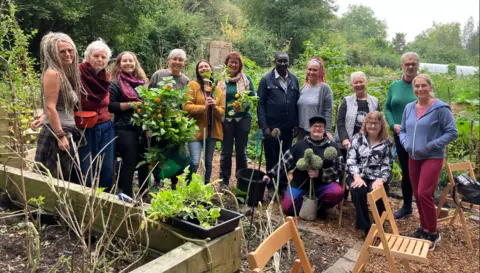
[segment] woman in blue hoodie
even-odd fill
[[[444,148],[458,137],[458,133],[455,121],[449,105],[434,97],[432,80],[428,75],[422,74],[415,77],[412,83],[417,100],[408,104],[405,109],[403,115],[400,133],[400,139],[401,143],[409,155],[409,162],[410,178],[419,213],[421,225],[418,230],[408,235],[412,237],[425,239],[433,242],[429,250],[434,250],[437,242],[441,239],[440,235],[437,230],[436,208],[434,203],[433,194],[437,184],[443,164],[444,152]]]

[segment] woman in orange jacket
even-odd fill
[[[222,118],[225,112],[225,105],[222,90],[216,86],[214,91],[212,87],[213,79],[213,73],[211,65],[205,60],[200,60],[196,66],[196,81],[189,82],[188,86],[190,90],[186,95],[188,99],[183,108],[192,118],[196,120],[199,130],[195,136],[194,140],[188,144],[191,159],[190,172],[196,172],[199,166],[202,147],[205,149],[204,155],[205,173],[205,183],[209,183],[212,171],[212,164],[215,147],[217,141],[223,141]]]

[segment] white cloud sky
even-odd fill
[[[389,41],[396,32],[402,32],[407,33],[406,40],[411,41],[424,30],[432,26],[433,22],[441,23],[458,22],[463,26],[471,15],[477,23],[479,19],[479,0],[381,0],[335,0],[339,8],[337,14],[340,15],[346,12],[349,4],[361,4],[370,7],[374,12],[376,17],[382,20],[386,20],[388,27],[388,39]]]

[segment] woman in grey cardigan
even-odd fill
[[[344,147],[344,156],[346,156],[346,151],[353,136],[359,132],[362,126],[363,121],[368,113],[376,111],[380,111],[378,99],[366,93],[367,80],[366,76],[363,72],[360,71],[354,72],[350,76],[352,89],[356,94],[344,97],[337,114],[337,119],[335,137],[335,141],[342,144],[340,145]]]
[[[312,57],[307,64],[305,84],[300,91],[300,96],[297,103],[298,107],[299,128],[298,135],[298,140],[300,140],[310,133],[309,118],[316,116],[323,116],[326,120],[326,133],[330,141],[333,139],[331,130],[333,103],[333,94],[331,88],[325,81],[325,70],[322,58]]]

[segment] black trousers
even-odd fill
[[[244,117],[237,122],[234,118],[231,121],[225,120],[223,124],[223,135],[222,148],[220,160],[220,177],[225,185],[228,185],[231,176],[233,147],[235,147],[236,165],[236,172],[241,169],[248,167],[247,162],[247,149],[248,137],[251,125],[251,117]]]
[[[356,210],[356,228],[361,230],[365,230],[371,228],[371,222],[368,211],[367,194],[368,192],[372,191],[372,187],[374,180],[370,180],[364,179],[368,187],[352,188],[350,187],[354,180],[353,177],[349,175],[347,178],[347,183],[350,188],[350,190],[352,197],[352,202],[355,206]],[[376,202],[377,209],[380,215],[385,211],[385,207],[381,199]],[[384,183],[385,189],[388,193],[388,183]]]
[[[116,142],[122,161],[118,182],[119,183],[118,188],[122,190],[123,193],[133,198],[133,182],[134,174],[137,164],[143,160],[143,155],[146,151],[146,146],[143,140],[145,139],[144,133],[138,130],[132,129],[117,129],[116,132],[117,137]],[[149,179],[147,181],[149,170],[148,163],[138,167],[138,179],[140,186],[140,193],[148,189]]]
[[[285,153],[292,146],[293,136],[293,128],[291,127],[289,128],[281,129],[281,133],[280,138],[269,137],[264,139],[264,148],[266,163],[266,170],[268,171],[272,169],[279,162],[280,146],[280,141],[282,141],[282,152]],[[283,190],[287,187],[288,183],[287,179],[286,174],[279,178],[279,190]],[[269,183],[267,188],[273,188],[273,183]],[[280,167],[283,168],[283,166]]]
[[[401,144],[398,135],[394,133],[394,137],[395,145],[402,172],[402,177],[401,184],[403,200],[403,207],[410,210],[412,209],[413,191],[412,186],[410,180],[408,164],[409,159],[409,155]]]

